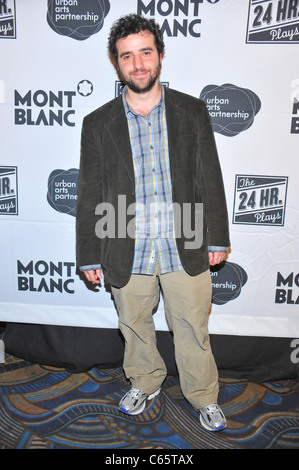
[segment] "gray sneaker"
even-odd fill
[[[216,404],[212,404],[208,406],[200,409],[199,408],[200,418],[200,422],[204,428],[210,431],[218,431],[222,430],[226,428],[226,420],[224,415],[220,407]]]
[[[160,389],[153,393],[149,395],[145,393],[138,389],[132,387],[124,396],[121,400],[119,404],[119,410],[127,414],[136,415],[140,413],[144,410],[147,400],[151,400],[160,393]]]

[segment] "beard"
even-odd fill
[[[154,71],[152,75],[152,72],[148,81],[144,86],[140,86],[133,81],[134,80],[128,79],[128,80],[122,75],[123,80],[130,90],[138,94],[146,93],[150,91],[152,89],[156,82],[160,74],[161,70],[161,62],[160,62]]]

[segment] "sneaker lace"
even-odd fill
[[[219,412],[219,408],[217,404],[213,404],[206,407],[206,409],[208,414],[213,414]]]
[[[131,388],[128,393],[128,395],[134,398],[138,396],[141,392],[142,393],[139,389],[135,388]]]

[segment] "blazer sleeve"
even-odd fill
[[[207,228],[207,241],[209,246],[215,246],[228,247],[230,246],[228,217],[225,192],[220,164],[211,121],[207,108],[204,102],[200,100],[201,108],[199,130],[199,142],[200,158],[199,175],[198,175],[203,204],[204,215]]]
[[[77,266],[97,265],[101,264],[100,244],[95,232],[96,220],[95,210],[97,205],[101,202],[101,187],[102,171],[100,143],[96,137],[95,130],[95,122],[92,113],[84,118],[82,127],[81,140],[81,148],[80,165],[78,183],[78,192],[76,222],[76,244]]]

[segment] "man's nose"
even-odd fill
[[[135,56],[134,57],[134,65],[136,69],[141,69],[143,66],[143,60],[141,56],[137,55]]]

